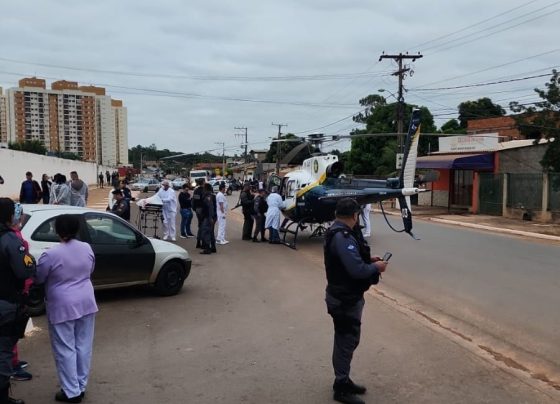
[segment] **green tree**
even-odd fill
[[[283,140],[290,140],[283,142],[271,142],[269,149],[266,156],[266,162],[272,163],[277,161],[277,151],[279,146],[280,152],[280,161],[294,148],[304,143],[304,140],[294,135],[294,134],[289,133],[280,137]],[[309,147],[304,147],[292,160],[289,164],[302,164],[303,160],[311,156],[311,152]]]
[[[36,154],[44,155],[47,153],[47,149],[44,145],[42,141],[38,140],[25,140],[27,141],[9,143],[8,147],[10,149],[23,151]]]
[[[542,138],[549,139],[548,146],[540,163],[545,171],[560,172],[560,76],[560,72],[554,69],[548,83],[545,83],[545,90],[536,88],[534,90],[543,101],[528,106],[515,102],[510,103],[510,109],[519,114],[515,118],[520,131],[525,137],[537,140]],[[552,138],[557,139],[552,142]]]
[[[456,119],[452,119],[443,124],[441,128],[441,132],[446,133],[454,134],[459,133],[466,133],[466,129],[465,128],[461,128],[459,121]]]
[[[384,176],[394,172],[396,165],[397,139],[393,136],[384,136],[364,137],[356,136],[352,141],[351,149],[346,158],[346,171],[354,174]],[[386,99],[375,93],[360,100],[360,105],[366,107],[364,112],[355,116],[353,121],[367,125],[365,129],[353,131],[350,135],[358,135],[368,133],[396,133],[398,124],[396,117],[397,103],[387,104]],[[425,133],[432,133],[436,130],[433,117],[427,107],[420,107],[421,113],[421,131]],[[419,154],[423,155],[430,151],[437,150],[437,140],[433,137],[424,137],[420,136]],[[404,104],[404,115],[405,129],[410,121],[412,110],[419,107],[415,105]]]
[[[477,119],[489,117],[497,117],[505,115],[505,110],[499,105],[492,102],[490,98],[485,97],[474,101],[466,101],[461,103],[458,107],[459,117],[458,117],[461,128],[467,128],[467,122],[471,119]]]

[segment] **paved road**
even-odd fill
[[[451,322],[458,327],[473,326],[469,331],[487,339],[494,337],[494,343],[503,343],[508,355],[524,364],[529,361],[541,371],[555,372],[556,379],[560,378],[560,255],[560,243],[537,241],[421,221],[415,221],[415,232],[422,240],[416,241],[390,231],[381,217],[375,216],[375,235],[371,241],[377,250],[394,252],[390,273],[386,276],[385,285],[413,299],[415,306],[449,316],[463,323]]]
[[[205,258],[195,253],[193,240],[178,241],[193,253],[194,268],[182,292],[174,297],[160,298],[143,289],[128,289],[97,294],[100,311],[97,318],[93,369],[86,402],[109,403],[331,403],[332,372],[329,358],[332,338],[332,326],[323,303],[324,275],[319,240],[305,240],[298,252],[279,246],[239,241],[241,228],[238,216],[229,222],[229,237],[232,243],[219,249],[219,253]],[[374,293],[367,296],[362,341],[354,362],[354,378],[370,387],[367,402],[392,403],[554,403],[560,396],[555,391],[526,377],[522,372],[510,371],[443,333],[428,322],[394,304],[389,300]],[[35,322],[42,329],[21,343],[22,358],[30,361],[34,381],[17,383],[14,394],[32,403],[48,403],[58,387],[43,316]],[[404,254],[392,247],[395,254],[394,279],[398,279]],[[397,282],[386,275],[384,282]],[[389,237],[382,242],[394,246]]]

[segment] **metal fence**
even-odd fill
[[[539,173],[535,174],[508,174],[507,193],[507,207],[511,208],[537,210],[541,210],[542,206],[543,182],[543,175]]]
[[[479,195],[480,205],[480,213],[488,215],[492,215],[501,216],[503,209],[503,200],[502,196],[503,192],[503,177],[501,174],[485,173],[480,173]]]
[[[549,191],[548,198],[549,196],[548,210],[552,212],[560,212],[560,173],[549,173]]]

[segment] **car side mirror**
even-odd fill
[[[136,241],[138,246],[142,246],[146,242],[146,238],[141,234],[140,233],[136,233]]]

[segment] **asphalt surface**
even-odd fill
[[[179,296],[164,298],[155,296],[145,288],[134,288],[96,293],[100,310],[97,319],[92,373],[85,402],[104,403],[331,403],[332,372],[330,358],[333,330],[323,302],[325,282],[320,240],[303,239],[297,252],[282,246],[240,241],[241,221],[237,211],[231,214],[228,226],[229,245],[220,246],[217,254],[201,257],[194,248],[194,240],[179,239],[178,243],[188,249],[194,260],[192,272]],[[445,292],[455,282],[457,301],[448,297],[445,301],[459,309],[472,290],[474,304],[483,292],[471,286],[459,262],[472,259],[473,252],[451,256],[456,265],[435,257],[431,249],[430,227],[417,223],[418,231],[424,240],[415,242],[402,235],[376,233],[373,239],[377,251],[391,250],[394,254],[391,265],[380,286],[366,297],[361,344],[356,353],[353,365],[353,379],[369,386],[366,402],[389,403],[551,403],[560,401],[558,390],[475,350],[467,343],[409,309],[414,302],[395,299],[399,288],[405,292],[425,288],[429,282],[423,274],[432,266],[440,282],[431,287]],[[29,361],[33,381],[15,383],[14,394],[30,403],[51,402],[58,386],[44,318],[34,318],[38,331],[20,343],[21,358]],[[480,266],[464,266],[468,271],[487,276]],[[453,244],[451,237],[467,237],[449,233],[441,249]],[[481,246],[471,241],[462,247],[482,250]],[[445,227],[435,224],[433,233],[444,232]],[[533,252],[547,245],[532,243]],[[374,218],[374,232],[378,232],[378,221]],[[505,265],[502,270],[519,272]],[[541,285],[542,293],[546,297],[546,285]],[[463,271],[453,277],[450,271]],[[513,241],[506,238],[505,247]],[[234,206],[235,195],[229,205]]]

